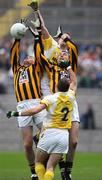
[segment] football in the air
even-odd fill
[[[19,39],[22,39],[20,38],[24,37],[25,33],[27,29],[27,28],[24,24],[20,23],[16,23],[12,25],[10,29],[10,33],[12,37]]]

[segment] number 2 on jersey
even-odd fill
[[[67,117],[69,110],[67,107],[64,107],[61,111],[63,114],[64,112],[63,116],[62,121],[67,121],[68,120]]]

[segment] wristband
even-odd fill
[[[14,116],[15,117],[19,116],[19,112],[15,111],[12,111],[11,113],[11,117]]]
[[[69,66],[68,65],[67,70],[71,69],[71,66]]]
[[[18,115],[21,116],[21,112],[18,112]]]

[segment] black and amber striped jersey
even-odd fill
[[[40,37],[39,35],[40,41],[35,41],[35,51],[36,57],[38,60],[38,62],[40,58],[41,60],[41,64],[42,68],[46,71],[49,78],[49,82],[50,88],[51,93],[55,93],[57,90],[57,88],[58,82],[62,73],[62,70],[60,69],[56,60],[55,61],[51,59],[51,60],[47,58],[44,54],[44,52],[45,52],[43,48],[43,43],[41,42],[43,42]]]
[[[35,50],[36,58],[39,62],[39,59],[41,59],[41,65],[44,70],[44,72],[45,70],[49,78],[50,90],[53,94],[54,93],[56,92],[56,86],[58,83],[59,78],[60,76],[60,72],[59,74],[60,70],[58,66],[56,62],[55,64],[53,60],[53,62],[48,60],[44,54],[44,51],[42,49],[43,46],[41,41],[36,41],[35,39]],[[40,46],[41,48],[39,48]]]
[[[57,91],[57,87],[59,79],[63,72],[58,66],[57,59],[61,51],[61,50],[57,44],[56,45],[56,41],[54,45],[54,41],[51,36],[47,41],[47,45],[44,41],[45,40],[35,43],[36,44],[35,47],[35,51],[37,55],[37,57],[38,61],[41,57],[41,63],[43,67],[47,73],[49,78],[50,84],[50,89],[51,93],[55,93]],[[78,53],[76,45],[74,45],[74,43],[69,40],[68,39],[68,43],[66,40],[66,45],[67,43],[68,50],[70,54],[70,61],[72,68],[72,69],[76,74],[77,65]],[[44,48],[43,52],[42,49],[41,51],[42,47],[44,44]],[[46,55],[46,56],[44,55],[45,53]],[[38,46],[39,48],[36,47]],[[43,45],[42,44],[43,41]],[[51,56],[50,54],[51,52]],[[52,47],[53,46],[55,47]],[[41,49],[40,48],[41,46]],[[52,49],[49,49],[50,48]]]
[[[15,40],[11,49],[11,64],[13,72],[14,82],[14,87],[15,93],[17,100],[17,102],[24,101],[22,100],[32,99],[41,98],[41,84],[40,80],[42,75],[42,69],[39,62],[38,62],[35,57],[35,63],[27,67],[23,66],[20,65],[20,40]]]
[[[57,56],[58,58],[60,51],[61,53],[61,49],[60,49],[58,44],[51,36],[47,39],[43,39],[44,48],[45,56],[51,61],[57,61]],[[77,74],[77,70],[78,56],[78,50],[76,45],[72,40],[68,39],[66,39],[66,43],[67,47],[68,50],[70,55],[69,58],[71,65],[72,69],[75,73],[76,74]]]
[[[69,39],[65,39],[67,40],[65,41],[69,52],[69,58],[72,69],[73,70],[75,74],[77,74],[77,70],[78,56],[78,51],[77,47],[74,43],[74,42]]]

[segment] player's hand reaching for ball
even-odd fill
[[[33,1],[29,4],[27,5],[29,6],[35,11],[39,10],[38,9],[38,4],[37,0]]]

